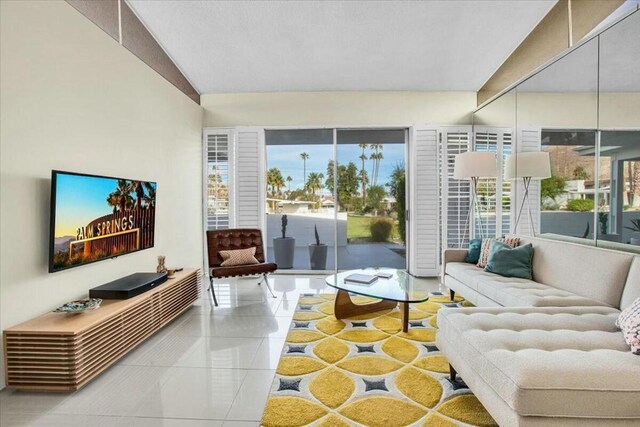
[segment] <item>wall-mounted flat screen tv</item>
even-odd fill
[[[156,198],[156,182],[75,173],[53,170],[52,175],[50,245],[49,271],[54,272],[153,247],[154,241]]]

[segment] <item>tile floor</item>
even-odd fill
[[[262,286],[257,286],[257,279],[240,279],[216,285],[219,307],[212,309],[203,291],[204,298],[78,392],[71,394],[28,393],[5,389],[0,392],[0,423],[1,427],[22,426],[141,426],[145,427],[168,426],[183,426],[187,427],[216,426],[235,427],[258,426],[297,301],[301,293],[329,293],[334,291],[325,285],[324,276],[300,276],[276,275],[270,278],[277,298],[272,298]]]

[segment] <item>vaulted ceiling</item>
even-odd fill
[[[262,92],[275,91],[383,90],[477,91],[552,7],[556,0],[480,1],[410,1],[207,1],[127,0],[131,7],[200,93]]]

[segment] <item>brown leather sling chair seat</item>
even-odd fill
[[[262,235],[260,229],[224,229],[222,230],[211,230],[207,231],[207,240],[210,284],[208,290],[214,305],[218,307],[218,304],[213,285],[213,280],[232,277],[261,275],[271,295],[276,298],[267,279],[267,275],[277,270],[277,264],[265,262],[265,256]],[[246,249],[252,247],[256,247],[255,257],[260,264],[255,264],[231,266],[220,266],[223,261],[219,251],[229,250]]]

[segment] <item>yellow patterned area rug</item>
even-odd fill
[[[261,424],[266,427],[290,427],[303,426],[326,427],[359,426],[383,427],[404,426],[494,426],[495,422],[472,393],[460,379],[453,383],[449,380],[448,362],[435,346],[436,314],[439,309],[453,309],[467,304],[461,298],[451,302],[448,296],[434,295],[428,301],[411,305],[409,333],[401,332],[400,312],[397,308],[341,320],[334,318],[334,294],[301,295],[283,350]],[[363,297],[351,297],[358,304],[374,301]]]

